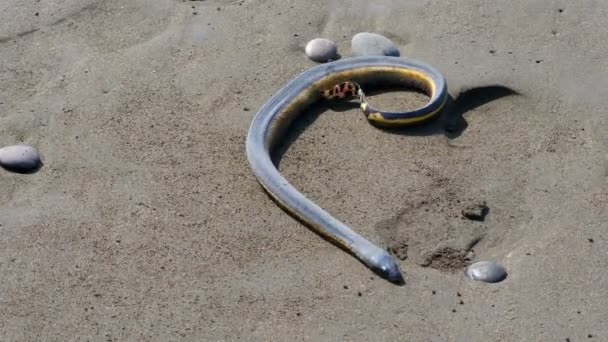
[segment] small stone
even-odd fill
[[[489,207],[487,205],[485,201],[484,202],[473,204],[466,207],[462,210],[462,216],[470,220],[479,221],[484,221],[485,218],[489,211]]]
[[[400,52],[396,45],[389,39],[381,35],[373,33],[362,32],[355,35],[352,39],[351,44],[351,48],[353,56],[389,56],[400,57]]]
[[[312,60],[320,63],[324,63],[336,59],[337,53],[337,48],[336,44],[332,41],[328,39],[322,38],[317,38],[308,42],[305,48],[305,52],[308,57]]]
[[[465,273],[470,279],[489,283],[495,283],[499,282],[503,280],[507,277],[507,273],[505,268],[501,265],[497,263],[488,261],[482,261],[471,265],[466,269]]]
[[[26,145],[14,145],[0,148],[0,166],[10,171],[25,173],[37,170],[42,164],[38,151],[34,147]]]

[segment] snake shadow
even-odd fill
[[[486,104],[504,97],[521,95],[521,93],[507,86],[493,84],[491,85],[475,87],[463,90],[455,97],[448,95],[446,103],[440,114],[433,119],[416,125],[399,128],[390,128],[376,127],[391,134],[418,136],[436,135],[441,134],[452,140],[458,137],[469,127],[465,115],[471,111]],[[314,105],[292,122],[282,142],[271,151],[271,156],[274,163],[278,168],[284,156],[292,145],[315,121],[321,115],[329,110],[336,112],[343,112],[360,107],[356,101],[324,101]],[[372,95],[381,91],[368,92]]]
[[[504,97],[523,95],[510,87],[494,84],[492,85],[475,87],[463,90],[455,97],[449,94],[445,105],[440,114],[432,120],[416,125],[397,128],[391,128],[377,127],[380,129],[392,134],[419,136],[434,135],[442,134],[449,139],[454,139],[459,137],[468,127],[465,115],[471,111],[486,104]]]

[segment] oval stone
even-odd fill
[[[490,283],[495,283],[499,282],[503,280],[507,277],[507,272],[505,268],[501,265],[495,262],[487,261],[483,261],[472,264],[468,267],[465,272],[468,277],[473,280],[485,282]]]
[[[308,42],[305,48],[305,53],[311,60],[322,63],[332,60],[336,59],[337,53],[337,48],[336,44],[332,41],[328,39],[322,38],[317,38]]]
[[[10,171],[25,173],[37,170],[42,164],[38,151],[34,147],[27,145],[14,145],[0,148],[0,166]]]
[[[354,36],[351,41],[352,56],[391,56],[400,57],[400,52],[396,45],[389,39],[379,34],[365,32],[361,32]]]

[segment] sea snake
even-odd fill
[[[361,109],[371,124],[378,126],[391,127],[415,124],[431,118],[443,108],[448,96],[445,79],[435,68],[421,61],[397,57],[379,56],[365,56],[339,60],[318,66],[303,72],[281,89],[261,107],[251,123],[246,142],[246,152],[249,163],[258,181],[268,194],[276,201],[279,206],[319,234],[353,255],[380,276],[395,284],[404,284],[404,279],[397,263],[391,254],[361,236],[314,203],[293,187],[280,173],[271,158],[271,152],[281,141],[293,120],[304,112],[309,106],[318,101],[334,98],[343,98],[347,96],[358,96]],[[373,87],[385,85],[401,85],[411,86],[425,92],[430,98],[429,102],[422,108],[406,112],[383,112],[370,107],[361,88]]]

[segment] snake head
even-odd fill
[[[405,284],[405,281],[401,272],[394,258],[388,253],[384,253],[375,263],[372,268],[375,273],[394,284],[399,285]]]

